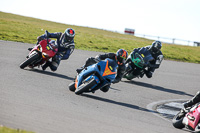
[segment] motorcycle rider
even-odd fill
[[[196,104],[200,102],[200,91],[198,91],[195,96],[191,99],[184,103],[183,104],[184,108],[180,110],[182,111],[179,113],[179,116],[180,118],[184,116],[187,112],[186,110],[188,110],[185,108],[191,107]]]
[[[184,108],[187,108],[192,106],[199,102],[200,102],[200,91],[198,91],[194,97],[190,100],[186,102],[183,104]]]
[[[122,78],[123,74],[125,70],[125,60],[127,59],[128,53],[127,51],[123,49],[119,49],[116,53],[110,53],[100,54],[95,57],[95,58],[93,57],[87,58],[85,64],[80,68],[76,70],[77,72],[78,73],[79,73],[85,68],[93,64],[95,64],[102,60],[106,60],[104,59],[109,58],[116,61],[118,65],[117,76],[116,76],[114,81],[111,83],[118,83]],[[101,91],[106,92],[109,90],[110,86],[110,85],[111,84],[107,85],[100,89]]]
[[[37,38],[38,40],[37,44],[39,44],[40,41],[47,38],[48,37],[49,38],[54,38],[58,39],[56,41],[52,41],[52,42],[57,44],[58,48],[58,52],[56,54],[52,59],[52,62],[48,61],[47,61],[45,65],[42,66],[43,71],[44,70],[49,66],[52,71],[56,71],[59,65],[61,60],[67,60],[74,50],[75,46],[74,42],[75,32],[72,28],[68,28],[63,32],[65,33],[60,32],[52,33],[48,33],[48,34],[46,37],[46,34],[42,35]]]
[[[163,59],[163,55],[161,51],[162,43],[159,41],[155,41],[151,44],[153,45],[146,46],[146,47],[150,52],[152,56],[152,57],[155,59],[149,62],[147,71],[145,71],[146,76],[149,78],[151,78],[156,68],[157,69],[158,69]],[[132,51],[135,52],[136,52],[140,50],[142,48],[137,48]],[[144,75],[144,73],[140,75],[141,79]],[[126,60],[127,63],[129,60]]]

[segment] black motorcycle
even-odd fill
[[[123,76],[123,78],[125,78],[129,80],[133,79],[134,78],[138,77],[138,78],[143,76],[149,65],[149,62],[153,60],[154,60],[154,59],[151,54],[147,48],[144,47],[138,50],[134,50],[128,57],[125,64],[126,67],[125,72]]]

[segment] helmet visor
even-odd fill
[[[71,42],[73,39],[73,37],[68,37],[70,36],[65,35],[64,40],[65,44],[67,42]]]
[[[125,63],[125,58],[121,56],[118,56],[117,59],[119,65],[121,65]]]
[[[156,53],[160,51],[160,47],[154,47],[156,46],[152,47],[152,51]]]

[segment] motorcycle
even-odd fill
[[[27,56],[25,61],[24,61],[20,64],[20,68],[23,69],[28,66],[28,67],[33,68],[37,66],[38,66],[38,67],[42,65],[50,59],[56,54],[58,50],[57,47],[56,47],[49,43],[51,40],[47,38],[48,39],[42,40],[40,41],[38,45],[34,46]],[[45,31],[46,36],[48,37],[48,31]]]
[[[150,61],[154,60],[154,59],[151,54],[148,50],[148,49],[144,47],[138,50],[134,50],[128,57],[125,64],[125,73],[123,74],[123,78],[125,78],[129,80],[130,80],[134,78],[138,77],[138,78],[143,76],[148,67]]]
[[[101,61],[95,64],[89,66],[84,69],[76,76],[75,81],[70,84],[69,85],[69,90],[74,92],[78,95],[83,93],[86,92],[93,92],[107,85],[112,83],[112,81],[114,81],[117,71],[117,67],[118,67],[117,63],[115,61],[108,58],[106,59]]]
[[[200,104],[197,104],[192,107],[181,109],[181,110],[178,114],[173,117],[172,122],[173,126],[176,128],[181,129],[185,127],[195,132],[196,133],[200,133]]]

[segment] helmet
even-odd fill
[[[153,51],[151,52],[158,53],[159,52],[162,46],[162,43],[159,41],[155,41],[151,44],[153,45],[149,48]]]
[[[126,58],[127,60],[128,52],[127,51],[123,49],[119,49],[116,53],[117,62],[119,65],[123,65],[121,64],[125,63]]]
[[[75,33],[75,31],[73,29],[69,28],[67,28],[64,33],[64,43],[66,43],[70,42],[74,39]]]

